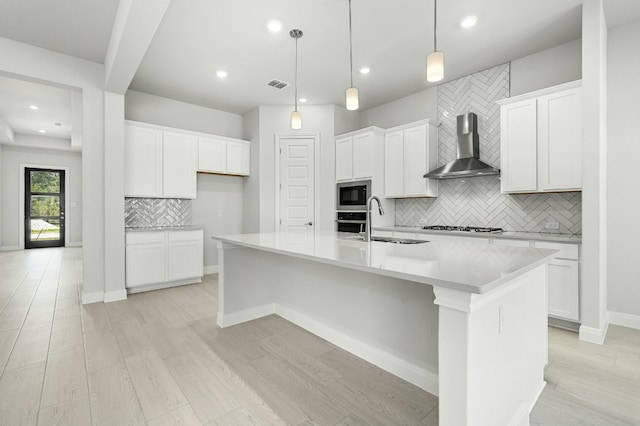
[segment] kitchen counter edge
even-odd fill
[[[582,244],[582,236],[577,234],[534,233],[522,232],[508,231],[501,233],[461,232],[463,231],[448,231],[426,230],[419,227],[394,227],[374,226],[373,230],[381,231],[396,232],[430,234],[457,237],[489,238],[534,241],[552,242]]]

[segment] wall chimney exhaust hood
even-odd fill
[[[474,112],[461,115],[457,116],[457,159],[425,174],[423,178],[448,179],[495,175],[500,175],[500,170],[479,160],[479,138],[477,130],[477,116]]]

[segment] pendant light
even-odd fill
[[[427,82],[436,82],[442,80],[444,76],[444,53],[437,51],[437,0],[434,0],[434,51],[428,55],[426,59],[427,75]]]
[[[303,32],[298,29],[294,29],[289,32],[290,37],[295,38],[295,73],[294,90],[295,94],[294,100],[295,106],[294,110],[291,114],[291,129],[298,130],[302,128],[302,120],[301,113],[297,110],[298,102],[297,82],[298,70],[298,39],[303,36]]]
[[[358,89],[354,87],[353,82],[353,66],[352,43],[352,29],[351,6],[351,0],[349,0],[349,30],[350,64],[350,87],[346,91],[346,110],[357,110],[359,107],[358,93]]]

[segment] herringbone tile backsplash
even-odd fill
[[[166,199],[144,198],[125,198],[125,227],[160,227],[181,226],[190,225],[192,220],[192,204],[191,200],[183,199]]]
[[[559,228],[556,232],[580,234],[582,229],[581,192],[567,193],[513,195],[503,195],[500,191],[500,180],[496,175],[463,179],[441,180],[439,184],[439,198],[396,199],[396,226],[445,225],[482,226],[500,227],[510,231],[537,232],[545,231],[545,222],[559,222]],[[443,165],[455,159],[457,146],[456,135],[456,116],[473,111],[478,117],[478,131],[480,138],[480,156],[482,160],[496,167],[500,167],[500,110],[495,101],[509,96],[510,64],[505,64],[438,86],[439,153],[439,164]]]

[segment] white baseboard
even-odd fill
[[[609,311],[609,320],[610,324],[612,324],[626,327],[640,330],[640,316],[636,315],[618,312],[613,311]]]
[[[349,352],[437,396],[439,392],[438,379],[438,374],[419,367],[385,351],[371,346],[333,329],[292,309],[278,305],[275,308],[276,314],[316,335]]]
[[[250,321],[264,317],[276,313],[276,304],[266,304],[264,305],[258,306],[230,314],[224,314],[218,311],[217,318],[217,323],[219,327],[223,328]]]
[[[104,301],[105,303],[118,301],[127,299],[127,293],[126,289],[121,289],[123,290],[119,290],[107,292],[104,293]]]
[[[19,246],[2,246],[1,248],[0,246],[0,251],[14,251],[21,250],[23,249]]]
[[[129,294],[133,294],[143,292],[156,290],[163,289],[185,285],[194,284],[202,282],[201,277],[195,277],[193,278],[173,281],[146,285],[132,287],[128,287],[125,291]]]
[[[609,324],[608,320],[601,329],[597,328],[587,327],[581,324],[579,331],[579,339],[586,342],[602,345],[604,343]]]
[[[82,242],[69,242],[64,244],[66,245],[64,246],[69,247],[82,247]]]
[[[204,275],[214,274],[215,273],[219,273],[219,265],[212,265],[208,266],[204,266],[203,271]]]
[[[84,293],[83,291],[82,298],[82,304],[89,304],[101,302],[104,302],[104,292],[100,292]]]

